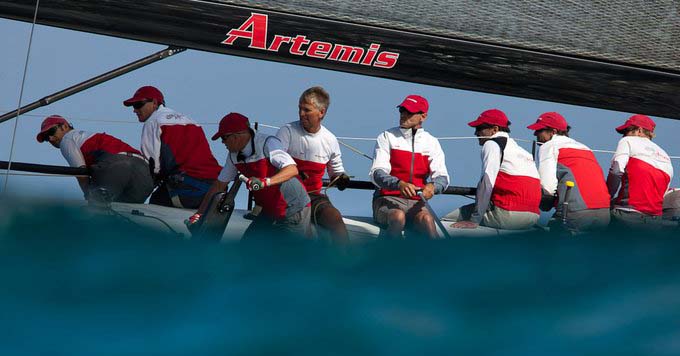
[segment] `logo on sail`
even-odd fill
[[[368,48],[326,42],[307,39],[305,35],[286,36],[277,34],[268,42],[268,14],[251,13],[251,15],[240,27],[232,29],[227,33],[228,37],[220,43],[227,45],[233,45],[236,40],[241,39],[250,41],[249,48],[264,50],[274,52],[287,49],[290,54],[294,55],[355,64],[387,69],[393,68],[396,64],[400,53],[385,51],[380,51],[380,44],[371,43]]]

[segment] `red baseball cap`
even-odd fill
[[[124,106],[128,107],[133,105],[134,103],[139,102],[146,100],[150,100],[154,99],[160,104],[165,105],[163,94],[156,88],[152,86],[143,86],[138,89],[131,98],[128,99],[123,102]]]
[[[402,107],[411,113],[416,113],[420,112],[427,113],[429,109],[429,105],[427,100],[423,97],[418,95],[409,95],[396,107]]]
[[[556,112],[548,112],[541,114],[535,123],[527,126],[527,128],[534,131],[549,128],[555,129],[559,131],[565,131],[569,128],[567,122],[562,115]]]
[[[630,117],[623,125],[616,127],[616,131],[622,135],[626,129],[632,126],[639,127],[650,131],[654,131],[656,125],[654,121],[646,115],[637,114]]]
[[[248,118],[241,114],[232,112],[223,117],[220,122],[218,131],[212,136],[212,140],[216,140],[226,134],[244,131],[250,128],[249,122]]]
[[[491,109],[485,111],[481,113],[477,119],[467,124],[472,127],[476,127],[485,124],[494,125],[507,128],[511,124],[507,117],[505,113],[500,110],[496,109]]]
[[[43,120],[41,127],[41,131],[37,134],[36,138],[38,142],[42,143],[46,140],[45,133],[53,127],[60,124],[68,124],[67,120],[61,116],[57,115],[51,115]]]

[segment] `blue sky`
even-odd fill
[[[57,113],[70,120],[77,129],[109,133],[138,148],[142,129],[131,109],[121,103],[142,85],[154,85],[163,92],[169,107],[188,115],[203,125],[208,136],[213,134],[221,117],[232,111],[239,112],[260,123],[278,126],[297,119],[297,103],[300,92],[311,86],[320,84],[331,93],[331,104],[324,125],[340,137],[374,138],[382,131],[398,124],[398,113],[395,107],[407,94],[418,94],[428,98],[431,108],[425,128],[438,137],[471,136],[474,131],[465,124],[487,109],[497,108],[506,112],[513,123],[511,137],[532,140],[532,132],[525,128],[544,111],[559,111],[572,126],[572,137],[595,149],[614,150],[620,137],[613,129],[631,114],[619,112],[422,85],[350,74],[189,50],[22,116],[0,124],[0,160],[8,160],[15,121],[17,125],[13,161],[58,165],[67,165],[59,151],[48,144],[38,144],[35,137],[43,117]],[[25,105],[60,90],[163,49],[163,46],[36,25],[21,104]],[[31,25],[0,18],[0,48],[4,48],[0,76],[0,112],[5,113],[17,109]],[[75,178],[60,177],[9,176],[7,194],[22,197],[44,197],[62,200],[82,199]],[[474,139],[442,141],[452,185],[475,186],[480,174],[479,147]],[[330,190],[329,194],[335,205],[346,215],[370,215],[371,192]],[[658,124],[656,142],[672,156],[680,156],[680,144],[673,133],[680,132],[680,121],[652,117]],[[346,170],[357,179],[366,180],[371,161],[342,147]],[[463,197],[441,196],[432,200],[433,208],[441,215],[470,200]],[[372,156],[373,141],[348,141],[346,142]],[[217,161],[224,162],[227,150],[218,142],[210,142]],[[608,169],[611,153],[597,153],[603,172]],[[240,194],[237,207],[245,207],[245,194]],[[2,170],[0,190],[5,185],[5,175]],[[676,176],[670,184],[675,187],[680,185]],[[679,161],[674,159],[674,170],[679,171]],[[519,143],[529,151],[531,144]]]

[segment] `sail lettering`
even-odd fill
[[[249,48],[278,52],[287,48],[289,53],[293,55],[363,65],[386,69],[392,68],[397,64],[399,53],[385,51],[379,52],[381,44],[370,43],[368,49],[363,47],[312,40],[301,34],[290,36],[275,34],[268,45],[268,14],[251,13],[250,17],[237,28],[233,28],[227,33],[227,37],[221,44],[233,46],[238,40],[240,44],[247,40]]]
[[[249,38],[250,40],[249,48],[266,49],[266,43],[268,20],[268,15],[262,14],[252,13],[250,17],[237,29],[230,30],[227,34],[229,37],[222,42],[221,44],[232,45],[237,38]]]

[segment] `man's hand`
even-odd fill
[[[476,228],[479,226],[478,224],[471,221],[459,221],[461,222],[457,222],[451,225],[451,227],[455,228],[472,229]]]
[[[345,190],[348,186],[350,182],[350,178],[347,174],[343,173],[338,177],[337,177],[335,182],[335,186],[341,191]]]
[[[185,225],[190,229],[197,224],[200,220],[202,215],[198,213],[196,213],[184,221]]]
[[[248,190],[253,191],[257,191],[266,188],[270,183],[270,179],[268,178],[263,178],[251,177],[247,179],[246,184]]]
[[[427,200],[431,199],[434,195],[434,184],[429,183],[425,185],[425,186],[422,190],[422,197]]]
[[[400,192],[404,197],[409,198],[413,197],[417,195],[418,187],[411,183],[405,182],[400,180],[399,183],[399,188]]]

